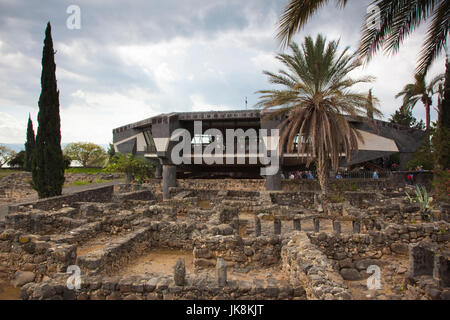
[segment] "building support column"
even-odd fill
[[[281,183],[281,176],[279,171],[275,174],[266,176],[266,191],[280,191],[282,190]]]
[[[155,162],[155,178],[160,179],[162,178],[162,167],[161,163],[159,159],[158,158]]]
[[[164,165],[162,166],[162,170],[163,198],[165,199],[169,199],[170,197],[169,192],[169,188],[172,187],[176,187],[177,183],[176,178],[176,166],[172,165]]]
[[[398,168],[402,171],[406,171],[407,169],[407,163],[414,158],[414,153],[410,152],[402,152],[399,154],[400,158],[400,168]]]

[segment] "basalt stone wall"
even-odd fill
[[[30,233],[41,234],[48,234],[66,231],[77,227],[87,222],[84,220],[74,219],[78,212],[77,208],[65,207],[55,211],[48,212],[40,210],[34,209],[27,212],[21,212],[11,213],[5,216],[5,227],[8,228],[19,230]]]
[[[433,172],[431,171],[400,171],[396,172],[392,172],[392,176],[391,178],[393,183],[397,185],[403,185],[408,182],[407,177],[409,174],[413,174],[414,178],[414,183],[426,186],[427,189],[430,190],[432,184],[433,176]]]
[[[45,275],[49,276],[57,272],[65,272],[68,266],[74,264],[76,256],[76,246],[68,244],[58,244],[44,239],[38,236],[25,234],[17,230],[7,229],[0,234],[0,266],[10,274],[18,270],[34,272],[35,276],[35,281],[40,281]]]
[[[370,264],[379,265],[378,260],[385,255],[395,254],[408,255],[408,245],[411,243],[417,243],[426,239],[443,246],[450,240],[449,224],[445,222],[442,221],[434,223],[429,223],[417,225],[405,225],[389,224],[383,231],[369,231],[369,234],[339,234],[315,233],[309,232],[308,236],[312,244],[316,245],[318,249],[330,259],[332,259],[334,268],[340,271],[341,275],[348,280],[359,280],[367,277],[366,269]]]
[[[328,299],[331,300],[347,300],[352,298],[342,278],[333,268],[332,262],[310,242],[307,235],[303,232],[295,231],[292,236],[291,240],[281,249],[281,256],[282,270],[290,278],[293,283],[299,282],[306,291],[306,296],[308,300]]]
[[[95,273],[103,272],[109,274],[117,271],[124,266],[127,265],[130,259],[141,255],[152,246],[152,226],[140,228],[129,233],[118,239],[113,240],[104,247],[77,257],[76,264],[83,271]]]
[[[177,179],[177,183],[179,188],[185,189],[208,190],[236,190],[259,191],[265,191],[265,179]]]
[[[198,238],[194,240],[194,266],[198,268],[203,268],[214,267],[218,257],[222,257],[226,262],[228,267],[243,268],[251,268],[266,267],[274,265],[280,262],[281,242],[280,236],[263,237],[251,237],[243,239],[237,235],[218,235],[207,238]]]
[[[155,197],[153,193],[150,189],[142,189],[144,190],[140,190],[123,193],[118,193],[113,197],[119,201],[132,200],[142,200],[146,201],[155,200]]]
[[[314,204],[314,198],[316,193],[313,191],[301,191],[297,192],[293,192],[273,193],[269,194],[272,200],[272,203],[288,206],[296,206],[309,207]]]
[[[228,280],[224,287],[219,287],[216,280],[199,276],[187,276],[183,286],[176,285],[173,276],[161,277],[152,277],[144,275],[140,275],[122,278],[116,277],[98,276],[83,277],[80,290],[69,290],[66,285],[67,275],[60,275],[48,281],[40,283],[28,283],[21,288],[20,297],[25,300],[128,300],[177,300],[181,299],[198,300],[227,300],[231,299],[236,300],[305,299],[305,290],[300,286],[293,287],[289,283],[273,279],[265,281],[259,280],[248,281],[240,280]]]
[[[21,207],[31,207],[35,209],[48,210],[61,208],[64,205],[70,205],[76,202],[111,202],[114,190],[114,186],[104,186],[73,193],[59,196],[42,199],[35,201],[23,203],[11,206],[8,207],[8,213],[20,211]]]
[[[192,232],[198,228],[197,224],[189,223],[175,223],[169,222],[141,221],[141,226],[147,224],[147,226],[140,227],[124,234],[110,242],[102,248],[87,253],[78,257],[76,263],[82,270],[92,273],[101,273],[112,274],[128,264],[136,258],[144,254],[152,248],[172,248],[192,250],[193,246],[192,236]]]

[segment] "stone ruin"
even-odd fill
[[[431,222],[422,221],[418,206],[410,204],[404,199],[402,191],[379,192],[345,192],[343,202],[330,204],[327,216],[318,208],[316,193],[308,191],[275,192],[230,190],[223,188],[180,187],[170,188],[170,199],[164,200],[159,182],[135,190],[129,185],[109,186],[9,207],[9,213],[0,225],[0,273],[20,289],[20,298],[33,300],[48,299],[143,299],[324,299],[335,300],[368,299],[449,299],[449,227],[447,206],[435,211]],[[374,275],[368,271],[371,265],[380,269],[381,289],[369,289],[367,283]]]

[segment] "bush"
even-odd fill
[[[11,167],[18,168],[22,168],[24,167],[25,155],[25,151],[21,151],[15,155],[8,163],[9,166]]]
[[[419,148],[414,154],[414,155],[413,159],[408,162],[407,167],[410,170],[412,170],[418,167],[418,166],[422,166],[424,170],[433,170],[434,164],[434,160],[433,153],[429,151],[428,147],[424,146],[426,147]]]
[[[136,157],[130,153],[125,155],[120,152],[112,157],[108,165],[105,169],[106,172],[122,172],[126,174],[127,183],[134,180],[138,183],[142,183],[146,179],[150,178],[154,176],[155,167],[153,163],[150,162],[143,157]]]
[[[72,160],[78,161],[83,167],[102,167],[106,161],[107,157],[105,150],[100,146],[93,143],[86,143],[81,142],[77,143],[71,143],[65,146],[64,151],[64,155],[65,155]]]

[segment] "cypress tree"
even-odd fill
[[[372,89],[370,89],[368,94],[367,101],[367,116],[369,119],[373,119],[374,115],[373,112],[374,106],[372,93]]]
[[[25,143],[25,149],[24,166],[24,170],[29,171],[31,171],[32,167],[32,155],[35,145],[35,137],[32,120],[30,114],[29,116],[27,130],[27,139]]]
[[[50,22],[48,22],[45,34],[42,62],[41,87],[41,92],[39,100],[38,126],[35,145],[32,160],[32,167],[33,187],[38,193],[39,198],[43,198],[60,195],[64,181],[64,167],[63,154],[61,148],[60,117],[59,108],[59,93],[57,86],[55,71],[56,67],[54,60],[54,54]]]

